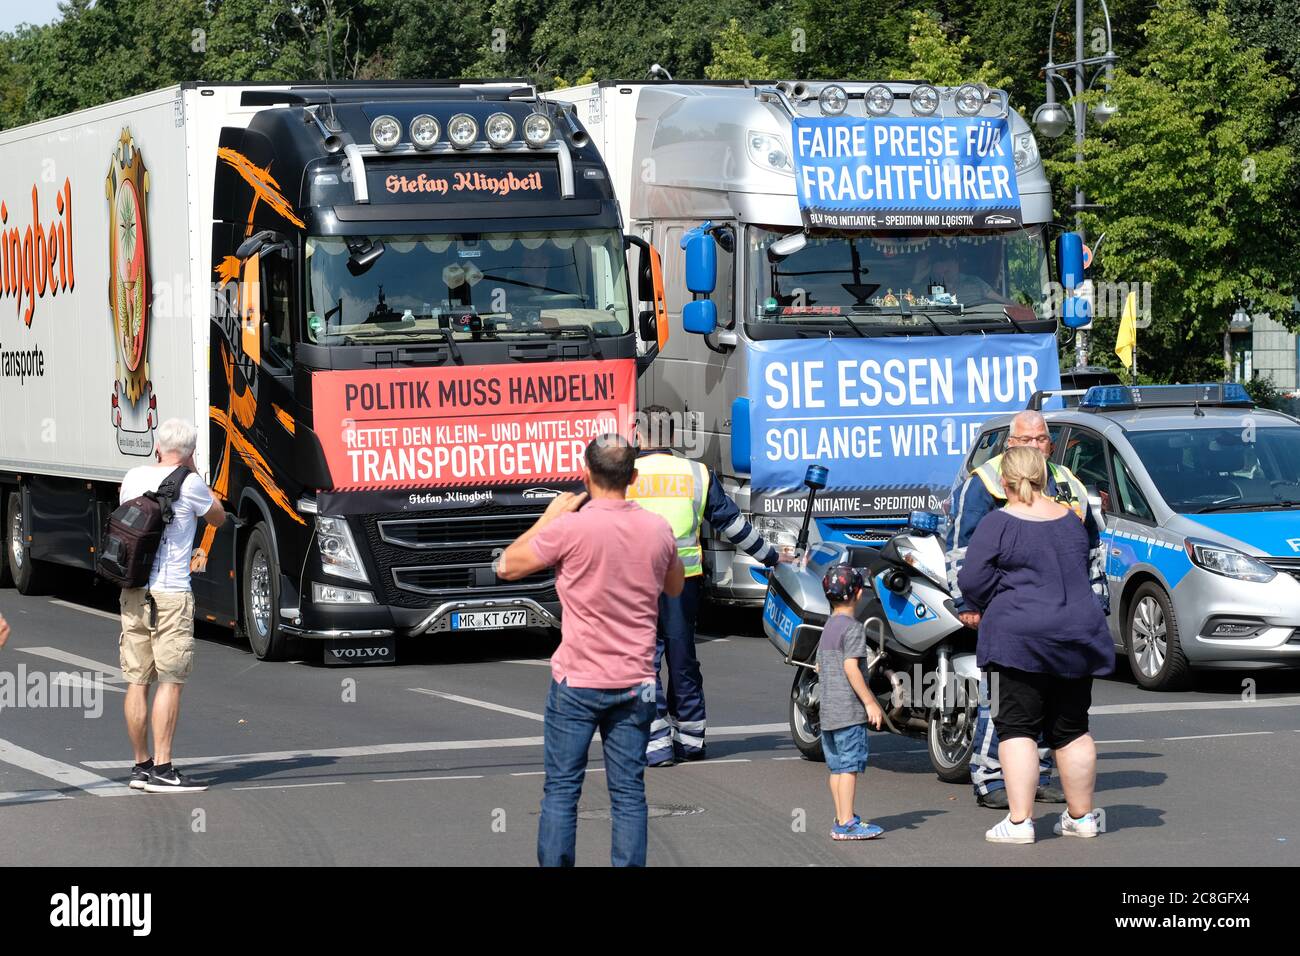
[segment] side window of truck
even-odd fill
[[[270,339],[264,344],[265,352],[280,364],[288,365],[292,362],[293,324],[292,283],[293,272],[291,263],[281,255],[270,254],[262,258],[262,278],[264,302],[263,321],[270,326]]]

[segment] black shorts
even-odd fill
[[[1064,678],[1048,674],[1029,672],[993,665],[988,668],[990,675],[991,716],[1000,742],[1021,737],[1037,740],[1041,736],[1046,746],[1052,749],[1062,748],[1089,731],[1088,714],[1091,702],[1092,677]]]

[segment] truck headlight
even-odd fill
[[[986,96],[986,91],[982,86],[974,84],[965,84],[958,88],[954,98],[956,109],[963,116],[974,116],[982,110]]]
[[[514,140],[516,129],[515,120],[503,111],[490,115],[485,123],[485,134],[490,144],[494,147],[504,147]]]
[[[402,128],[400,122],[394,117],[390,115],[381,115],[372,122],[370,131],[373,144],[380,150],[387,151],[397,146],[401,137]]]
[[[847,92],[843,87],[836,84],[831,84],[822,88],[818,97],[820,110],[823,114],[829,116],[839,116],[845,112],[848,102]]]
[[[864,98],[865,107],[870,113],[876,116],[884,116],[891,112],[894,102],[894,96],[891,90],[883,85],[878,84],[868,89]]]
[[[791,548],[796,545],[798,537],[798,528],[792,526],[783,519],[769,516],[751,516],[751,524],[768,543],[777,548]]]
[[[320,604],[351,605],[372,605],[376,603],[373,593],[369,591],[352,589],[317,582],[313,582],[312,592],[313,598],[313,603]]]
[[[1191,561],[1197,566],[1208,571],[1239,580],[1261,583],[1271,581],[1276,575],[1276,571],[1254,558],[1239,551],[1209,542],[1189,538],[1185,540],[1185,549]]]
[[[549,117],[541,113],[532,113],[524,121],[523,130],[524,140],[530,148],[540,148],[550,141],[553,135],[553,125]]]
[[[478,123],[471,115],[460,113],[450,118],[447,124],[447,134],[452,146],[457,149],[465,149],[472,145],[478,137]]]
[[[789,151],[783,138],[777,135],[760,131],[750,130],[747,137],[748,153],[752,162],[761,167],[783,173],[793,175],[793,167]]]
[[[317,542],[323,571],[328,574],[353,580],[368,583],[368,579],[346,519],[339,517],[318,516],[316,520]]]
[[[939,93],[932,85],[922,84],[911,91],[909,99],[914,114],[922,116],[929,116],[934,114],[939,104]]]
[[[412,141],[418,149],[427,149],[435,145],[440,134],[440,127],[436,118],[428,114],[420,114],[413,118],[409,128]]]

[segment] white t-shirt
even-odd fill
[[[185,476],[179,497],[173,504],[173,520],[165,527],[159,551],[155,559],[148,583],[148,590],[163,592],[186,592],[190,590],[190,565],[198,521],[215,505],[214,497],[198,475],[191,472]],[[177,466],[167,465],[144,465],[131,469],[123,478],[119,503],[141,496],[147,492],[156,491]]]

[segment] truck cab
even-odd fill
[[[772,544],[793,544],[800,515],[769,511],[752,494],[752,472],[765,440],[753,427],[751,374],[759,355],[820,340],[830,343],[860,337],[876,341],[1054,335],[1060,298],[1051,296],[1049,234],[1052,199],[1033,133],[1002,92],[975,85],[953,88],[913,82],[609,82],[556,91],[548,97],[573,104],[608,162],[633,233],[663,250],[669,315],[691,333],[674,339],[647,376],[641,399],[679,411],[686,423],[686,453],[700,455]],[[818,219],[801,206],[795,148],[799,125],[829,117],[868,129],[910,123],[920,132],[918,151],[964,124],[1005,127],[1006,169],[1014,182],[1016,198],[1007,208],[970,216],[838,215]],[[814,540],[873,545],[887,540],[913,510],[938,510],[937,486],[895,487],[883,464],[870,501],[849,509],[817,511]],[[717,601],[757,606],[766,586],[765,570],[715,537],[706,537],[708,592]],[[978,417],[973,411],[952,423],[950,480]],[[1055,355],[1043,381],[1055,388]],[[893,420],[907,419],[910,410],[900,407]]]

